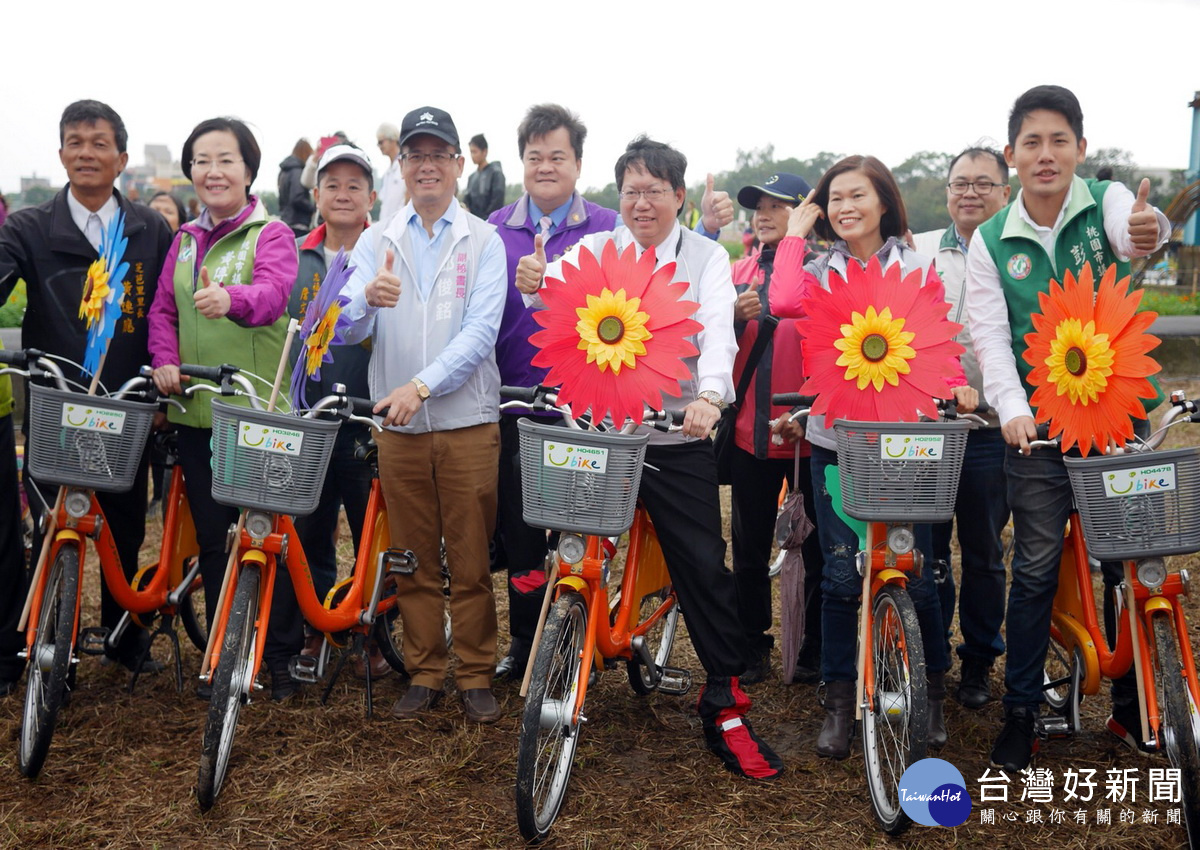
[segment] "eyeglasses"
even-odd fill
[[[645,190],[624,190],[619,193],[619,196],[622,201],[636,202],[640,197],[644,197],[648,202],[653,203],[660,201],[668,196],[673,194],[673,190],[661,188],[654,188]]]
[[[190,162],[192,171],[202,173],[209,173],[215,170],[221,173],[226,173],[237,164],[245,161],[241,159],[223,158],[218,160],[198,159],[194,159]]]
[[[984,196],[990,194],[993,189],[1004,184],[996,183],[989,180],[981,180],[971,181],[957,180],[946,184],[952,195],[964,195],[972,186],[977,195]]]
[[[458,158],[457,155],[451,154],[444,152],[437,152],[433,153],[406,153],[401,155],[400,159],[407,164],[419,166],[428,161],[432,162],[436,166],[444,166]]]

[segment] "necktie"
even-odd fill
[[[100,218],[97,213],[91,213],[88,218],[85,231],[85,236],[92,245],[99,251],[102,239],[102,226]]]
[[[539,229],[544,242],[549,239],[550,233],[553,223],[550,216],[543,216],[539,222]]]

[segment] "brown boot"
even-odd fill
[[[836,681],[827,683],[824,706],[827,713],[815,747],[819,756],[837,759],[844,759],[850,755],[850,742],[854,727],[854,704],[856,693],[856,683],[852,681]]]
[[[930,748],[940,748],[945,746],[948,740],[948,735],[944,719],[945,683],[945,672],[927,672],[928,734],[928,744]]]

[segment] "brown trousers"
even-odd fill
[[[445,640],[443,580],[440,569],[440,545],[444,541],[450,580],[450,608],[454,647],[459,660],[455,679],[460,690],[490,687],[495,665],[497,618],[489,568],[489,543],[496,519],[499,427],[494,423],[419,435],[385,431],[377,435],[380,481],[387,506],[393,547],[412,549],[419,561],[414,575],[399,577],[399,609],[403,624],[405,662],[414,684],[441,690],[447,673],[448,653]]]

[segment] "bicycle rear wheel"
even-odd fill
[[[58,550],[43,591],[37,633],[28,662],[28,672],[22,724],[19,739],[19,769],[24,776],[34,779],[39,773],[50,747],[58,713],[65,698],[75,633],[75,617],[79,586],[79,550],[74,544],[65,544]]]
[[[1081,652],[1077,647],[1072,653],[1052,638],[1049,642],[1044,669],[1044,683],[1043,694],[1048,707],[1066,721],[1069,735],[1081,731],[1081,707],[1082,697],[1081,686],[1084,674],[1085,663]]]
[[[644,636],[645,642],[656,667],[660,669],[667,666],[672,651],[680,613],[680,609],[677,600]],[[638,695],[647,695],[657,690],[660,675],[646,667],[635,653],[633,658],[627,662],[627,671],[631,687]],[[639,623],[645,621],[659,608],[670,593],[670,587],[645,596],[642,600],[639,615]]]
[[[197,578],[181,601],[178,610],[179,616],[188,637],[196,649],[202,652],[206,649],[208,640],[208,632],[206,616],[205,589],[201,580]],[[185,572],[190,563],[185,562]]]
[[[578,592],[562,593],[548,613],[533,669],[524,711],[519,742],[515,796],[520,831],[527,841],[537,842],[547,835],[561,808],[567,789],[580,729],[572,719],[577,690],[582,677],[589,673],[582,656],[586,633],[588,613],[584,599]]]
[[[868,786],[874,813],[886,833],[896,835],[907,829],[911,821],[900,805],[899,786],[904,772],[910,765],[926,756],[928,733],[928,708],[924,653],[918,620],[912,601],[904,587],[888,584],[873,599],[873,624],[869,647],[874,665],[873,693],[869,693],[863,713],[862,736]]]
[[[251,668],[257,636],[255,626],[259,600],[260,567],[252,564],[243,566],[239,575],[223,638],[221,652],[216,670],[212,673],[212,692],[203,739],[197,793],[201,811],[209,811],[218,796],[226,775],[241,706],[246,699],[246,689],[255,672]]]
[[[1172,766],[1180,770],[1184,818],[1189,838],[1189,846],[1200,845],[1200,752],[1197,748],[1200,735],[1196,725],[1200,720],[1181,662],[1173,624],[1169,616],[1160,615],[1153,617],[1153,637],[1157,661],[1154,673],[1160,712],[1162,745]]]

